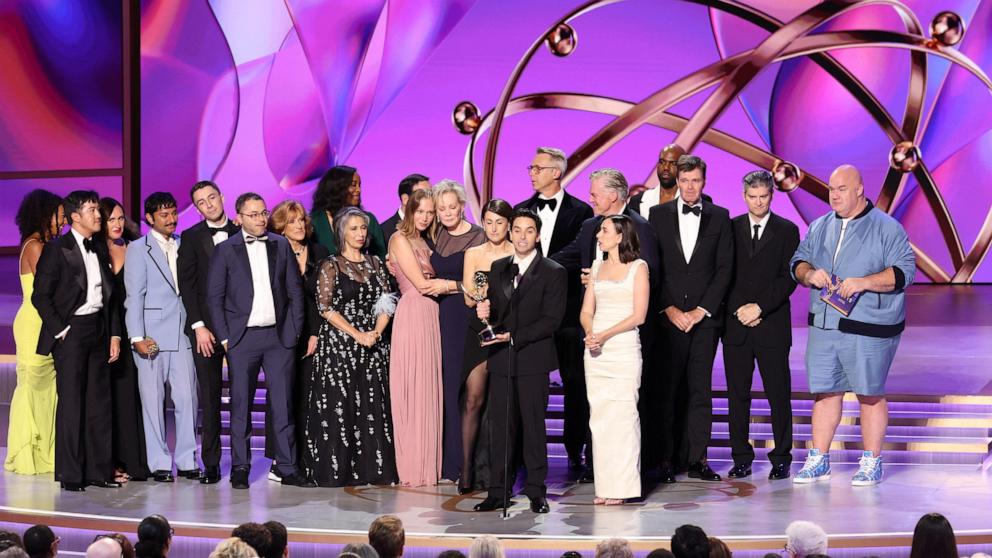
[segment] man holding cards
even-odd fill
[[[829,182],[829,201],[833,211],[813,222],[790,263],[793,275],[799,284],[810,289],[809,331],[806,354],[806,363],[810,390],[816,397],[812,417],[813,443],[804,466],[793,480],[800,485],[830,479],[829,447],[841,418],[844,392],[855,392],[860,404],[860,419],[864,452],[852,481],[855,486],[877,485],[882,479],[881,449],[888,421],[888,411],[884,391],[886,378],[905,325],[905,288],[912,283],[915,273],[915,257],[905,231],[899,222],[874,206],[865,196],[861,175],[852,165],[842,165],[832,173]]]

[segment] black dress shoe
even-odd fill
[[[728,472],[728,478],[740,478],[749,477],[752,473],[751,463],[745,464],[735,464],[733,468]]]
[[[457,491],[459,495],[465,495],[474,492],[474,484],[469,480],[468,484],[463,484],[464,478],[459,478],[457,485]]]
[[[199,468],[195,468],[190,470],[177,470],[177,475],[180,477],[191,480],[199,480],[203,474]]]
[[[587,467],[583,472],[578,481],[580,483],[585,484],[594,483],[595,479],[594,478],[594,471],[592,467]]]
[[[246,489],[250,486],[248,480],[249,474],[249,469],[246,467],[238,467],[232,469],[230,479],[233,489]]]
[[[721,477],[710,468],[706,463],[699,462],[690,465],[688,469],[688,474],[689,478],[694,478],[706,481],[720,481]]]
[[[781,464],[774,465],[768,476],[768,480],[778,480],[785,479],[790,477],[790,469],[789,465],[783,463],[779,463]]]
[[[491,496],[487,496],[483,501],[475,505],[473,509],[476,511],[485,512],[503,508],[504,500]],[[512,506],[514,502],[506,501],[507,507]]]
[[[61,489],[70,492],[81,492],[85,491],[85,483],[61,482]]]
[[[674,470],[669,466],[661,466],[659,474],[659,482],[663,484],[672,484],[676,483],[676,480]]]
[[[575,459],[569,456],[568,461],[568,469],[575,471],[581,471],[584,467],[581,459]]]
[[[107,481],[100,480],[96,481],[88,481],[86,486],[92,486],[100,488],[120,488],[123,486],[122,483],[114,481]]]
[[[168,483],[172,483],[175,479],[171,471],[165,470],[157,470],[152,472],[153,479],[155,482]]]
[[[218,466],[213,466],[211,467],[206,467],[203,475],[199,479],[200,484],[214,484],[219,482],[221,477],[220,470]]]
[[[315,482],[294,472],[294,473],[287,475],[283,475],[281,478],[281,484],[284,485],[308,488],[316,487],[317,486]]]
[[[550,509],[548,501],[545,497],[539,497],[535,498],[531,498],[530,503],[530,508],[532,512],[542,514],[549,513]]]

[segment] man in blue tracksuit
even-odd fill
[[[841,418],[844,392],[854,392],[859,399],[862,436],[864,451],[852,483],[856,486],[876,485],[882,478],[881,450],[888,421],[885,381],[905,324],[905,288],[912,283],[916,270],[915,257],[905,231],[899,222],[874,206],[865,198],[861,175],[853,166],[843,165],[833,172],[829,181],[829,201],[833,211],[814,221],[790,262],[793,275],[798,283],[810,289],[809,333],[806,354],[806,363],[811,393],[816,395],[812,418],[813,444],[803,468],[794,479],[795,484],[810,483],[830,479],[829,447]],[[843,297],[860,296],[847,316],[821,299],[821,289],[830,284],[832,275],[839,279],[839,294]]]

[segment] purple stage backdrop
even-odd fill
[[[363,204],[382,219],[395,212],[397,182],[411,171],[465,182],[464,159],[471,137],[457,132],[450,121],[453,107],[470,100],[485,114],[496,105],[509,76],[530,45],[581,2],[512,0],[141,0],[141,194],[158,190],[172,191],[181,202],[183,227],[199,220],[188,200],[188,188],[196,179],[215,179],[226,192],[229,211],[237,194],[252,189],[272,203],[291,197],[309,203],[316,177],[335,163],[356,166],[363,178]],[[120,42],[107,39],[106,30],[120,25],[119,16],[81,7],[81,3],[0,0],[0,59],[19,77],[0,81],[0,171],[67,165],[121,167]],[[543,45],[525,68],[512,96],[553,92],[587,94],[635,103],[714,62],[758,46],[770,33],[738,17],[688,0],[632,0],[615,2],[572,19],[579,45],[568,57],[555,57]],[[767,65],[715,122],[712,127],[797,165],[824,182],[837,164],[854,163],[862,169],[869,195],[875,199],[886,176],[893,143],[858,100],[815,62],[803,57]],[[980,78],[934,53],[928,54],[919,128],[914,136],[965,253],[976,266],[988,248],[982,225],[992,229],[992,190],[985,185],[992,170],[992,98]],[[516,202],[531,194],[525,167],[537,146],[558,146],[570,154],[615,117],[581,110],[549,109],[505,117],[494,166],[494,196]],[[905,48],[855,48],[832,51],[833,57],[868,88],[896,123],[902,123],[910,91],[911,55]],[[939,11],[958,13],[968,27],[962,42],[951,48],[973,61],[980,72],[992,73],[992,0],[905,0],[924,33]],[[590,171],[607,166],[620,168],[634,184],[648,179],[660,148],[677,137],[674,132],[645,125],[624,136],[581,171],[567,187],[585,199]],[[951,278],[962,265],[953,260],[927,196],[911,173],[893,200],[891,212],[906,225],[914,245]],[[756,164],[701,142],[693,151],[709,162],[707,192],[734,214],[744,212],[739,179]],[[909,31],[892,4],[859,7],[813,30],[814,34],[846,30]],[[774,211],[801,223],[829,210],[826,204],[803,190],[777,194]],[[743,2],[781,21],[789,21],[817,3],[810,0]],[[668,109],[689,119],[716,88],[708,87]],[[13,246],[12,203],[4,205],[3,244]],[[13,201],[41,180],[7,183]],[[488,133],[481,135],[473,167],[480,178]],[[992,281],[992,266],[984,265],[972,277],[976,282]],[[112,181],[97,184],[103,191],[120,186]]]

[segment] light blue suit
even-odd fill
[[[133,351],[138,373],[148,464],[151,471],[172,471],[172,460],[166,440],[163,406],[166,383],[170,386],[176,421],[176,440],[175,463],[180,470],[197,469],[195,432],[197,405],[197,391],[195,371],[189,339],[184,333],[186,312],[169,266],[168,259],[158,242],[151,233],[129,244],[123,272],[127,294],[125,302],[127,331],[131,338],[146,337],[153,339],[159,347],[159,352],[150,358]],[[173,236],[178,250],[179,236]]]

